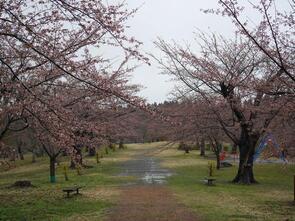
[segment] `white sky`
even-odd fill
[[[126,0],[129,9],[141,7],[134,17],[129,20],[128,24],[130,27],[127,32],[128,34],[133,36],[138,40],[144,43],[142,47],[143,51],[147,53],[151,53],[155,55],[159,55],[159,52],[152,43],[159,37],[167,41],[174,40],[179,43],[189,43],[194,40],[194,36],[193,32],[199,30],[207,32],[215,32],[226,36],[233,35],[234,31],[233,25],[228,18],[210,14],[205,14],[199,9],[218,8],[217,0]],[[151,60],[152,64],[151,66],[144,65],[136,69],[133,75],[132,82],[143,85],[144,89],[140,93],[140,95],[146,98],[150,102],[162,102],[168,99],[168,94],[173,88],[174,83],[169,80],[169,76],[159,74],[161,71],[158,64],[155,61]]]

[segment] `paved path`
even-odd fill
[[[199,220],[196,215],[183,205],[178,202],[171,191],[165,185],[166,180],[165,179],[172,174],[169,170],[160,167],[160,162],[149,154],[151,150],[145,150],[139,152],[133,159],[122,164],[123,169],[123,173],[119,174],[122,176],[135,176],[138,178],[136,182],[124,188],[123,189],[118,204],[111,212],[109,216],[106,220],[109,221],[197,221]]]
[[[130,160],[122,164],[121,167],[123,172],[118,175],[123,176],[133,176],[138,178],[136,182],[134,184],[140,185],[159,184],[163,184],[166,182],[166,178],[172,175],[172,173],[167,169],[161,168],[159,160],[151,156],[150,151],[153,151],[151,150],[149,151],[141,151]]]

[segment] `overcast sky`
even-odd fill
[[[147,53],[151,53],[155,55],[159,55],[159,52],[152,43],[159,37],[167,41],[174,40],[183,44],[191,42],[194,40],[194,36],[193,32],[199,29],[206,32],[216,32],[227,36],[233,34],[234,27],[228,18],[224,18],[220,16],[209,14],[205,14],[199,9],[218,8],[217,0],[131,0],[126,0],[129,9],[140,7],[135,16],[129,20],[128,24],[130,27],[127,33],[134,36],[145,44],[142,47],[143,51]],[[152,60],[152,66],[143,65],[134,72],[132,82],[140,84],[144,86],[144,88],[140,93],[140,95],[146,98],[150,102],[162,102],[169,98],[168,93],[172,90],[174,83],[170,81],[168,76],[158,74],[161,72],[158,64]]]

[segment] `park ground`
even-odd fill
[[[163,143],[153,143],[149,144],[129,144],[125,150],[109,151],[97,165],[95,157],[85,157],[85,163],[94,167],[81,170],[82,175],[78,175],[76,170],[68,170],[69,181],[64,181],[64,167],[69,165],[67,158],[61,158],[57,170],[57,182],[53,184],[49,183],[48,175],[49,165],[47,157],[38,158],[36,163],[31,163],[31,157],[26,155],[24,161],[17,161],[15,167],[6,171],[0,169],[0,220],[99,220],[104,221],[147,220],[151,221],[156,220],[205,220],[213,221],[218,220],[225,221],[230,220],[234,221],[247,220],[295,220],[295,208],[293,202],[293,176],[295,172],[294,164],[283,165],[279,164],[259,164],[255,166],[255,172],[256,178],[260,183],[256,185],[237,185],[229,182],[234,176],[237,169],[236,165],[230,168],[224,168],[219,171],[215,171],[214,176],[217,180],[215,186],[205,186],[203,180],[208,174],[208,162],[212,160],[209,153],[207,158],[200,157],[198,151],[193,151],[187,154]],[[122,175],[125,163],[130,161],[142,154],[159,160],[161,167],[170,170],[173,176],[166,178],[166,183],[159,185],[150,185],[139,183],[135,177]],[[74,185],[84,186],[80,195],[65,199],[62,189]],[[23,189],[9,187],[17,180],[30,180],[35,187]]]

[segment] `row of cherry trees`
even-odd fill
[[[290,129],[294,123],[294,97],[295,93],[294,54],[294,9],[295,5],[294,1],[289,1],[287,9],[280,11],[273,0],[264,0],[249,3],[257,13],[261,20],[253,29],[243,18],[244,6],[233,0],[225,1],[219,0],[221,8],[217,10],[203,10],[207,13],[221,14],[231,18],[238,31],[235,39],[227,39],[216,34],[210,34],[198,33],[196,37],[200,52],[195,52],[192,48],[168,43],[160,39],[155,43],[165,56],[161,58],[156,58],[163,68],[164,72],[173,76],[180,84],[175,93],[178,98],[190,100],[190,108],[195,105],[199,106],[185,113],[182,124],[184,133],[200,134],[207,137],[213,145],[217,146],[220,134],[224,134],[233,143],[239,147],[240,157],[239,169],[233,181],[237,183],[255,183],[253,168],[253,157],[258,140],[268,132],[282,129],[281,121],[285,124],[284,130]],[[196,120],[192,122],[188,116],[195,116]]]
[[[166,73],[172,75],[179,83],[174,96],[183,103],[169,103],[158,107],[146,105],[143,100],[134,95],[139,87],[129,84],[129,74],[134,70],[129,61],[149,62],[139,51],[140,42],[125,35],[126,21],[135,11],[126,10],[124,4],[111,5],[101,0],[94,0],[69,2],[61,0],[10,0],[0,2],[0,85],[0,139],[1,149],[5,149],[5,137],[19,131],[28,130],[50,157],[52,176],[56,157],[64,150],[74,157],[81,158],[80,151],[82,146],[93,148],[99,144],[113,140],[134,139],[141,135],[141,140],[166,138],[176,140],[188,139],[203,143],[205,139],[217,148],[222,141],[227,140],[238,146],[240,151],[240,166],[234,182],[245,183],[256,183],[253,172],[253,154],[258,141],[266,132],[273,131],[283,140],[294,132],[294,90],[295,86],[294,67],[294,1],[289,1],[288,10],[280,11],[273,0],[262,0],[251,5],[261,19],[257,26],[253,27],[243,20],[244,7],[234,0],[219,1],[220,10],[203,10],[208,13],[216,13],[231,18],[238,31],[235,39],[227,39],[219,35],[198,33],[196,37],[200,49],[197,53],[191,48],[158,40],[155,45],[165,54],[160,58],[156,58]],[[115,51],[118,55],[115,60],[108,57],[104,51]],[[146,114],[137,110],[146,110]],[[166,123],[158,123],[160,119]],[[157,120],[152,120],[155,114]]]
[[[133,69],[129,64],[130,59],[148,63],[147,59],[137,51],[141,43],[133,38],[125,35],[126,21],[135,11],[126,10],[124,4],[111,5],[101,0],[77,1],[49,0],[11,0],[0,2],[0,113],[0,142],[2,150],[6,148],[4,140],[8,136],[13,137],[13,133],[25,130],[29,131],[50,157],[51,176],[54,176],[54,161],[61,151],[67,151],[70,155],[74,156],[81,146],[95,147],[100,143],[109,141],[110,130],[115,137],[116,132],[113,128],[119,113],[118,108],[130,104],[145,109],[144,101],[136,96],[137,86],[129,84],[129,75]],[[103,53],[105,51],[115,51],[116,60],[110,59]]]

